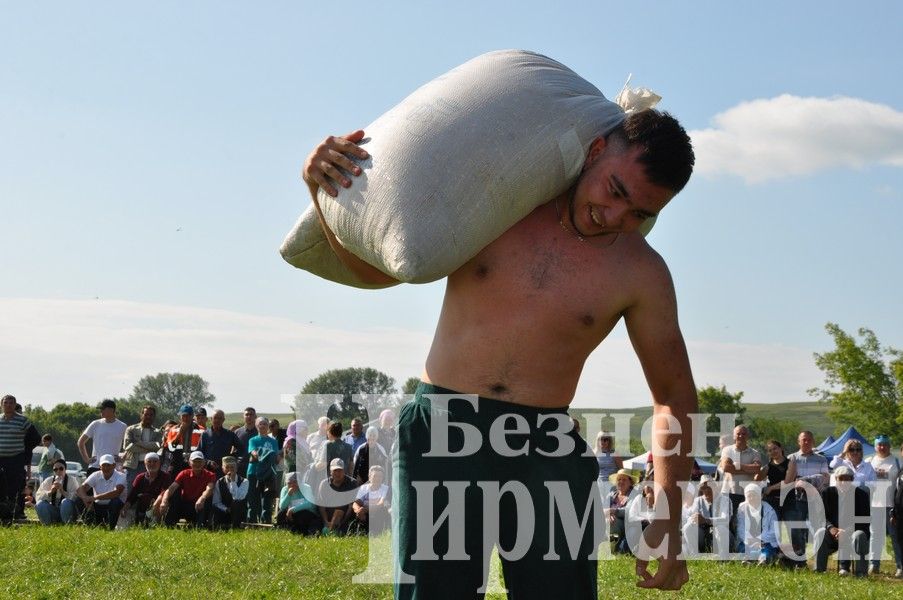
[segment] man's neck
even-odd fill
[[[116,416],[109,418],[103,418],[104,422],[108,423],[112,423],[116,421]]]

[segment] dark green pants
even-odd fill
[[[501,559],[505,585],[510,600],[562,598],[575,599],[596,598],[597,561],[592,558],[602,534],[601,502],[591,504],[591,496],[598,497],[596,460],[587,450],[586,442],[570,428],[565,408],[540,409],[479,397],[476,411],[471,403],[461,398],[447,401],[448,449],[455,453],[464,446],[465,436],[454,423],[467,423],[480,431],[482,442],[477,451],[469,456],[423,456],[431,450],[431,428],[441,404],[434,406],[423,394],[457,394],[449,390],[421,383],[413,401],[402,408],[398,423],[398,445],[394,461],[393,510],[397,565],[395,597],[399,599],[456,599],[479,598],[493,543],[505,552],[526,548],[525,555]],[[518,509],[513,494],[502,494],[493,506],[484,506],[484,490],[477,482],[490,486],[516,482],[525,484],[533,510],[533,537],[518,535]],[[506,456],[491,445],[490,426],[502,417],[505,429],[525,431],[505,436],[506,446],[519,451],[526,445],[527,455]],[[432,492],[432,515],[421,515],[421,525],[426,522],[426,532],[421,531],[418,549],[418,504],[428,509],[424,500]],[[486,512],[498,510],[498,535],[489,527],[490,546],[486,547],[483,527],[495,519]],[[562,520],[561,504],[572,503],[571,518]],[[561,437],[574,448],[561,456]],[[463,518],[440,519],[447,508]],[[551,515],[552,496],[548,485],[558,490],[554,511]],[[404,581],[405,574],[413,577],[414,583]],[[443,522],[432,536],[434,523]],[[453,540],[463,539],[463,548]],[[448,556],[451,549],[459,556]]]

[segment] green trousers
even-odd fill
[[[413,401],[402,407],[398,422],[398,441],[393,463],[393,510],[396,569],[395,598],[424,600],[480,598],[493,544],[500,547],[505,588],[511,600],[563,598],[575,600],[597,598],[597,562],[593,556],[603,533],[602,519],[596,479],[598,466],[584,439],[572,430],[565,408],[535,408],[479,397],[476,408],[458,393],[421,382]],[[448,455],[463,449],[466,435],[455,424],[469,424],[481,433],[481,445],[469,456],[431,456],[431,430],[435,421],[440,429],[447,418]],[[515,496],[485,490],[519,482],[525,486],[534,513],[519,512]],[[434,402],[426,394],[455,395],[459,398]],[[504,436],[504,447],[491,442],[499,439],[500,428],[515,432]],[[522,527],[532,526],[532,537],[518,532],[518,518]],[[563,518],[565,504],[572,503],[572,519]],[[421,514],[418,533],[418,504],[425,513],[432,503],[432,514]],[[493,503],[484,506],[484,495]]]

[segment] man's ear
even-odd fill
[[[607,140],[603,137],[597,137],[591,144],[587,153],[583,168],[584,171],[593,164],[601,155],[607,146]]]

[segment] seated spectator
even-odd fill
[[[53,475],[44,479],[35,495],[36,504],[35,508],[40,522],[45,525],[62,522],[69,523],[74,522],[76,509],[77,491],[79,485],[76,479],[66,474],[66,460],[58,459],[53,463],[51,471]]]
[[[630,470],[622,468],[608,478],[615,486],[605,499],[603,512],[607,520],[611,540],[614,544],[613,553],[631,553],[627,541],[625,523],[627,505],[630,499],[634,486],[637,482],[637,477],[631,474]]]
[[[135,512],[135,523],[139,525],[148,525],[150,518],[156,525],[162,521],[163,515],[162,506],[165,494],[172,483],[172,479],[169,473],[162,471],[160,455],[155,452],[147,452],[144,457],[144,470],[136,475],[122,510],[127,511],[134,506]]]
[[[850,574],[851,560],[851,545],[855,558],[855,576],[866,576],[868,567],[867,557],[869,550],[869,540],[870,500],[868,492],[864,488],[854,485],[854,473],[852,469],[844,465],[834,470],[836,484],[829,487],[821,494],[824,510],[824,526],[815,533],[816,557],[815,572],[825,572],[829,555],[838,552],[839,575],[844,576]]]
[[[868,484],[877,480],[877,475],[871,463],[863,460],[863,449],[862,444],[859,440],[853,439],[849,439],[845,444],[842,453],[834,457],[828,466],[835,471],[841,465],[848,467],[853,472],[854,478],[854,484],[858,486],[868,486]]]
[[[762,489],[756,482],[745,485],[744,491],[745,501],[740,504],[737,511],[737,551],[745,555],[742,564],[751,564],[754,560],[759,564],[770,564],[778,558],[779,541],[777,536],[779,529],[776,513],[770,505],[762,502]]]
[[[378,429],[372,426],[367,429],[366,436],[366,441],[358,447],[353,459],[353,464],[352,477],[362,485],[368,481],[370,466],[380,466],[384,471],[388,468],[389,458],[388,453],[384,447],[379,443]]]
[[[378,534],[387,529],[390,523],[389,487],[384,483],[385,471],[380,465],[374,465],[369,468],[368,482],[359,487],[357,497],[351,506],[354,516],[353,526],[365,533]]]
[[[625,528],[628,548],[632,546],[637,547],[643,530],[656,518],[654,485],[652,481],[646,480],[641,485],[641,494],[635,495],[628,504],[626,509]]]
[[[248,458],[247,477],[249,484],[247,523],[270,523],[272,516],[272,508],[275,498],[277,488],[275,468],[279,459],[279,446],[275,438],[269,436],[269,420],[264,417],[258,417],[255,423],[259,434],[248,440]]]
[[[112,530],[116,525],[123,505],[126,483],[126,477],[124,473],[115,470],[115,458],[108,453],[100,457],[99,461],[100,471],[96,471],[87,477],[85,481],[77,490],[77,494],[84,511],[82,518],[85,523],[95,525],[104,524]],[[89,490],[94,495],[89,495]]]
[[[357,489],[358,485],[353,479],[345,475],[344,464],[341,458],[334,458],[330,465],[330,476],[321,483],[317,494],[320,517],[324,524],[322,532],[325,535],[344,533],[351,513],[350,506],[355,497],[349,498],[348,492]]]
[[[731,505],[729,497],[725,494],[720,493],[720,488],[716,496],[713,486],[713,479],[708,475],[702,475],[699,484],[699,494],[690,509],[690,517],[683,530],[684,536],[688,543],[689,553],[715,551],[720,554],[728,552],[730,541],[729,525],[731,514]]]
[[[316,504],[312,501],[314,497],[313,492],[306,483],[299,483],[298,472],[292,471],[287,474],[286,485],[281,489],[278,511],[276,521],[277,526],[288,528],[294,533],[309,535],[318,531],[322,526]]]
[[[205,458],[202,452],[194,451],[190,456],[190,467],[178,473],[165,495],[161,507],[164,517],[164,521],[167,526],[174,526],[179,520],[184,518],[188,524],[198,527],[203,527],[207,520],[207,501],[211,499],[216,478],[214,473],[205,469]]]
[[[231,456],[224,456],[222,460],[223,477],[217,480],[213,492],[213,527],[219,529],[239,528],[247,513],[247,497],[249,490],[249,481],[238,474],[238,460]]]

